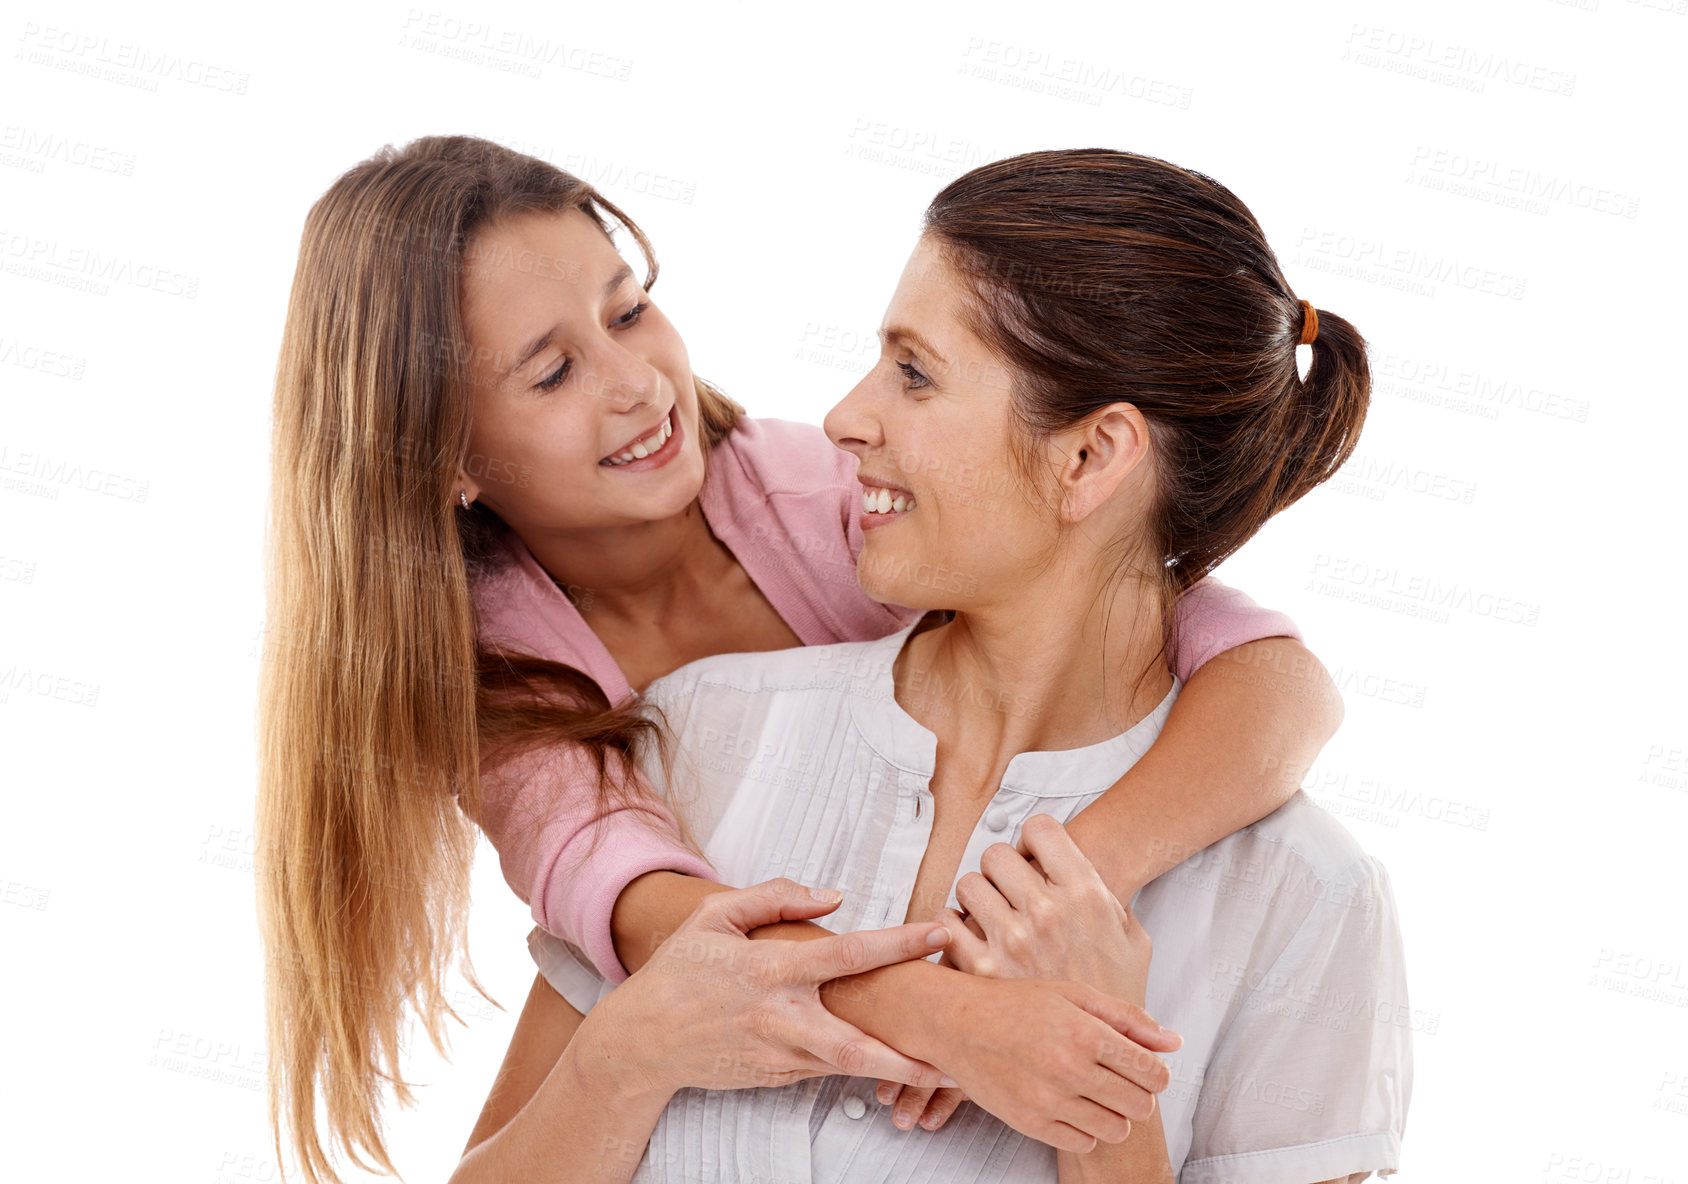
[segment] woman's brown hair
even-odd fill
[[[444,974],[459,951],[468,981],[480,991],[462,946],[483,765],[559,740],[584,742],[596,762],[603,799],[632,791],[620,771],[655,732],[650,721],[612,706],[586,674],[534,656],[489,650],[479,645],[470,582],[506,529],[488,509],[459,510],[454,479],[467,454],[470,425],[468,353],[457,285],[477,232],[509,214],[581,210],[603,229],[626,228],[644,255],[648,289],[658,274],[652,246],[638,226],[587,184],[541,160],[472,137],[431,137],[379,152],[341,176],[312,207],[304,228],[277,371],[273,416],[268,605],[259,726],[259,913],[265,941],[271,1121],[280,1158],[283,1111],[302,1172],[312,1181],[339,1180],[330,1160],[334,1148],[393,1173],[379,1118],[385,1085],[406,1105],[413,1096],[400,1074],[401,1040],[411,1013],[441,1053],[447,1014]],[[699,380],[706,452],[729,433],[742,409]],[[316,1130],[319,1101],[326,1116],[327,1141]]]
[[[1149,526],[1165,608],[1253,536],[1269,518],[1333,475],[1354,449],[1369,403],[1369,373],[1364,340],[1347,320],[1320,308],[1308,377],[1299,378],[1295,356],[1303,314],[1257,221],[1237,197],[1213,179],[1151,157],[1104,149],[1035,152],[986,164],[955,179],[931,201],[923,225],[971,286],[970,328],[1011,366],[1014,407],[1029,441],[1048,436],[1115,402],[1133,403],[1148,423],[1160,488]]]

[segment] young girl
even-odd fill
[[[332,1141],[390,1170],[378,1123],[382,1083],[411,1100],[399,1071],[400,1033],[412,1008],[438,1048],[445,1014],[444,974],[460,944],[474,819],[498,848],[507,878],[543,928],[574,945],[613,982],[622,979],[721,885],[631,760],[654,725],[635,711],[639,688],[700,656],[884,637],[914,618],[863,593],[852,567],[867,523],[896,516],[897,492],[921,480],[1006,511],[1017,494],[935,448],[895,456],[872,491],[857,484],[852,461],[811,426],[750,418],[692,374],[681,338],[648,297],[656,263],[642,232],[591,188],[544,163],[473,138],[445,137],[383,152],[338,179],[307,218],[276,383],[269,639],[265,655],[259,819],[274,1110],[286,1109],[299,1161],[311,1178],[334,1178],[314,1117],[322,1100]],[[1154,750],[1068,828],[1122,899],[1190,853],[1281,805],[1340,717],[1328,680],[1284,619],[1209,581],[1189,580],[1169,639],[1177,673],[1189,683]],[[820,997],[826,959],[802,960],[811,990],[780,1015],[756,1020],[792,1068],[842,1067],[921,1087],[901,1100],[907,1126],[957,1105],[930,1065],[905,1056],[912,1027],[944,997],[933,966],[919,959],[873,971]],[[1048,991],[1032,1000],[996,993],[985,1021],[1009,1030],[1033,1007],[1066,1016],[1075,1003]],[[935,592],[978,587],[979,572],[942,565],[911,568],[908,579]],[[1021,1071],[1024,1105],[1045,1118],[1073,1094]],[[611,222],[627,227],[646,259],[642,284],[610,244]],[[754,937],[822,935],[805,925],[767,927]],[[741,959],[746,987],[765,960]]]
[[[1126,1181],[1330,1182],[1396,1169],[1412,1078],[1399,928],[1385,870],[1304,795],[1147,885],[1127,912],[1062,828],[1139,758],[1173,709],[1179,686],[1162,662],[1161,617],[1171,595],[1337,468],[1351,450],[1368,401],[1364,346],[1351,325],[1296,302],[1249,211],[1217,183],[1156,160],[1110,151],[1036,153],[979,167],[940,192],[885,317],[883,361],[826,417],[830,437],[858,458],[863,485],[890,484],[894,456],[939,448],[956,460],[1019,475],[1028,496],[988,508],[921,472],[897,488],[906,508],[871,528],[861,559],[862,584],[879,597],[951,611],[871,642],[703,659],[654,682],[646,696],[688,754],[709,753],[716,734],[744,737],[741,755],[646,769],[706,837],[708,855],[727,878],[774,874],[846,891],[827,928],[879,927],[917,914],[921,898],[948,895],[952,999],[916,1050],[950,1073],[976,1098],[939,1131],[904,1133],[866,1103],[866,1082],[849,1074],[755,1088],[690,1055],[693,1037],[659,1018],[697,993],[677,941],[619,987],[541,933],[532,942],[542,970],[455,1184],[492,1180]],[[982,987],[1030,977],[1074,979],[1149,1010],[1183,1035],[1167,1075],[1145,1067],[1134,1084],[1099,1073],[1056,1129],[1030,1132],[1008,1113],[979,1048],[1011,1034],[981,1027],[970,1044],[940,1038],[967,1018]],[[909,575],[924,565],[978,573],[978,584],[937,590]],[[966,691],[982,680],[1041,711],[1007,711]],[[1296,341],[1315,346],[1308,381],[1296,378]],[[1010,383],[981,381],[993,362],[1008,367]],[[1036,281],[1045,261],[1068,286]]]

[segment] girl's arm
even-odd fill
[[[1305,772],[1342,720],[1341,699],[1324,668],[1304,645],[1288,637],[1267,637],[1225,650],[1189,674],[1158,738],[1122,779],[1068,821],[1066,829],[1120,899],[1128,902],[1140,888],[1212,843],[1272,813],[1294,795]]]
[[[682,1087],[725,1089],[781,1084],[833,1071],[818,1058],[793,1068],[787,1048],[794,1001],[813,995],[822,982],[928,954],[948,936],[929,922],[827,937],[824,941],[760,946],[761,991],[708,989],[699,983],[745,971],[746,929],[823,915],[840,903],[783,878],[721,894],[687,920],[644,970],[612,991],[584,1017],[544,980],[536,978],[504,1061],[451,1182],[517,1184],[532,1180],[626,1181],[631,1178],[667,1101]],[[833,1019],[834,1039],[845,1025]]]

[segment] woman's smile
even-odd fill
[[[858,477],[863,486],[862,503],[862,528],[866,530],[886,525],[891,521],[900,518],[915,508],[915,498],[912,493],[902,488]]]

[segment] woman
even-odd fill
[[[1032,154],[976,168],[940,192],[884,320],[882,361],[827,418],[828,436],[858,458],[863,485],[889,484],[889,458],[911,448],[1020,474],[1026,497],[981,510],[939,482],[913,481],[899,492],[917,507],[870,529],[860,564],[864,586],[879,598],[949,610],[877,641],[704,659],[652,683],[646,698],[687,752],[707,751],[709,735],[745,736],[751,759],[676,767],[674,798],[726,879],[772,874],[844,888],[844,904],[823,923],[842,930],[898,922],[964,872],[944,913],[955,962],[976,975],[1073,977],[1143,1006],[1184,1037],[1159,1106],[1096,1101],[1143,1120],[1083,1153],[1043,1146],[969,1104],[943,1130],[905,1135],[865,1104],[863,1082],[846,1076],[719,1093],[698,1089],[680,1037],[623,1025],[687,993],[670,948],[619,988],[543,935],[533,943],[543,970],[511,1045],[510,1058],[454,1179],[641,1179],[1330,1181],[1395,1170],[1412,1078],[1407,1028],[1388,1019],[1406,1000],[1398,929],[1386,873],[1304,795],[1149,884],[1133,903],[1155,951],[1061,827],[1148,748],[1179,691],[1162,658],[1162,618],[1174,596],[1346,460],[1364,417],[1369,384],[1362,340],[1348,323],[1294,299],[1252,215],[1218,183],[1153,159],[1097,150]],[[595,1049],[623,1048],[624,1066],[593,1052],[588,1071],[603,1090],[638,1100],[612,1115],[554,1109],[573,1032]],[[979,573],[977,586],[939,593],[904,574],[923,563]],[[587,1162],[548,1157],[545,1141],[598,1136],[601,1155]],[[973,1092],[969,1058],[911,1045]],[[1308,379],[1296,377],[1296,342],[1314,346]],[[1022,820],[1021,854],[1004,844]],[[953,1009],[969,1006],[962,974]],[[978,378],[1005,366],[1007,384]]]
[[[866,508],[847,457],[806,426],[751,419],[691,374],[683,343],[647,296],[655,261],[637,227],[586,186],[543,163],[472,138],[446,137],[382,153],[344,175],[314,207],[306,227],[277,380],[269,640],[266,648],[259,823],[269,973],[273,1106],[286,1109],[307,1175],[333,1178],[314,1115],[323,1101],[333,1141],[388,1168],[377,1116],[383,1082],[410,1100],[398,1070],[399,1034],[409,1008],[439,1045],[445,968],[459,944],[474,819],[499,849],[507,878],[541,923],[619,981],[721,885],[630,760],[653,725],[631,709],[638,687],[699,656],[881,637],[914,619],[865,596],[852,572]],[[1208,582],[1193,584],[1171,640],[1189,686],[1154,753],[1073,822],[1072,833],[1116,893],[1126,894],[1195,850],[1286,801],[1296,778],[1266,781],[1259,770],[1303,768],[1336,725],[1327,679],[1285,621]],[[903,1105],[934,1122],[961,1096],[897,1046],[945,986],[922,959],[855,976],[820,1000],[830,960],[802,956],[807,994],[769,1022],[786,1069],[854,1068],[920,1087]],[[1018,1092],[1000,1108],[1034,1129],[1073,1100],[1005,1053],[1000,1069]],[[1019,1036],[1028,1006],[1069,1021],[1082,1004],[1042,986],[1031,995],[990,992],[991,1024]],[[1004,495],[933,455],[898,458],[987,506]],[[641,286],[608,239],[612,221],[627,226],[647,259]],[[736,1000],[768,1000],[767,959],[746,959]],[[761,927],[753,936],[813,940],[826,930],[803,923]],[[935,587],[967,584],[968,572],[922,567],[910,577]],[[897,511],[886,491],[866,517]]]

